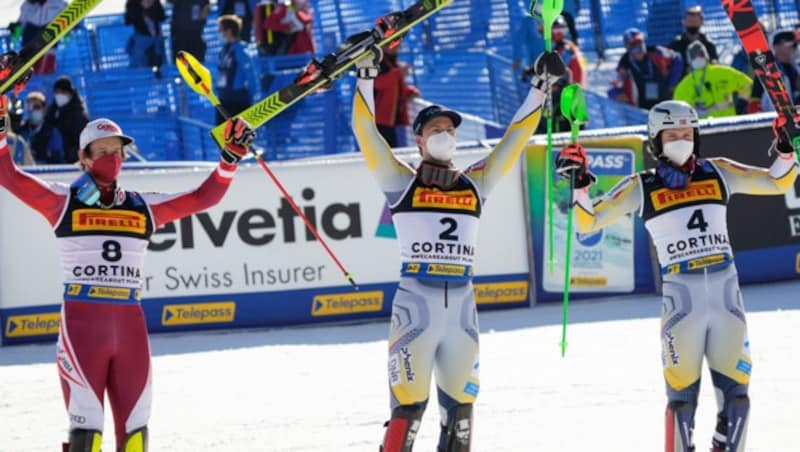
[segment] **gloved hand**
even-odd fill
[[[774,146],[777,151],[783,154],[790,154],[796,152],[784,129],[786,124],[786,120],[783,116],[779,116],[774,119],[772,124],[773,132],[775,135],[775,139]]]
[[[383,57],[383,51],[379,46],[373,45],[367,53],[369,54],[356,62],[357,75],[361,79],[371,80],[377,77],[379,73],[380,63]]]
[[[223,133],[223,138],[225,142],[222,152],[222,158],[226,163],[233,164],[237,164],[242,158],[246,156],[252,143],[256,138],[255,132],[251,126],[244,120],[237,116],[226,121],[225,129]]]
[[[587,187],[596,181],[596,177],[588,170],[588,160],[585,149],[578,144],[573,144],[565,147],[561,150],[556,160],[556,172],[562,177],[569,178],[571,172],[574,172],[573,188],[578,189]]]
[[[536,88],[542,91],[546,91],[550,87],[557,83],[566,73],[566,68],[559,54],[551,51],[552,52],[543,52],[537,59],[533,66],[534,73],[531,79],[531,84]]]
[[[18,53],[11,51],[0,55],[0,80],[6,79],[10,74],[16,63],[18,58]],[[19,94],[33,75],[33,71],[32,67],[25,71],[25,73],[21,75],[13,85],[13,89],[16,94]]]

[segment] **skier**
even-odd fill
[[[479,219],[485,199],[500,180],[516,163],[526,143],[538,124],[548,82],[557,82],[565,72],[564,64],[556,53],[544,53],[538,58],[530,91],[501,142],[488,157],[461,171],[454,167],[451,159],[456,148],[456,130],[462,120],[458,113],[435,106],[424,108],[412,124],[423,162],[415,169],[395,158],[376,126],[373,81],[378,74],[382,51],[375,48],[372,55],[357,62],[358,79],[353,108],[353,129],[367,165],[389,202],[400,245],[402,265],[400,282],[393,303],[389,342],[388,377],[391,395],[391,416],[381,449],[385,452],[410,452],[428,399],[432,371],[436,371],[438,399],[442,415],[438,452],[466,452],[471,449],[472,407],[479,390],[478,327],[472,280]]]
[[[769,169],[746,166],[724,158],[701,159],[698,116],[693,108],[681,101],[665,101],[653,106],[648,115],[648,134],[652,154],[657,160],[656,168],[638,173],[624,179],[611,191],[593,205],[586,190],[596,178],[589,172],[585,149],[573,144],[562,150],[556,162],[558,172],[566,177],[575,170],[574,184],[578,230],[587,233],[603,228],[629,212],[638,211],[654,243],[661,268],[663,301],[661,322],[662,360],[668,399],[666,414],[666,450],[670,452],[694,451],[692,433],[698,397],[703,356],[707,358],[718,400],[718,416],[712,452],[743,451],[749,408],[748,387],[752,365],[744,311],[726,223],[727,205],[731,196],[738,193],[756,195],[780,195],[792,188],[797,174],[797,164],[793,148],[784,138],[782,120],[775,121],[777,157]]]
[[[80,134],[79,155],[84,173],[70,185],[43,181],[17,168],[11,160],[7,143],[8,122],[5,115],[7,100],[0,95],[0,184],[30,207],[43,215],[53,228],[61,250],[65,279],[60,331],[57,348],[57,365],[70,422],[69,443],[62,448],[68,452],[100,452],[104,422],[103,398],[107,391],[114,417],[117,450],[123,452],[145,452],[147,448],[147,425],[152,397],[149,341],[143,312],[139,303],[143,260],[150,235],[162,225],[211,207],[220,201],[230,184],[238,163],[254,138],[254,131],[241,118],[229,119],[225,133],[225,143],[220,164],[196,190],[178,194],[142,193],[124,190],[116,180],[125,156],[124,146],[133,142],[112,120],[102,118],[91,121]]]

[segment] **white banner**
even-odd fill
[[[196,214],[166,226],[153,235],[150,250],[145,260],[143,298],[161,298],[287,291],[348,285],[341,273],[319,244],[311,236],[261,168],[249,165],[240,168],[228,192],[220,204],[206,212]],[[399,274],[399,249],[395,240],[385,237],[392,228],[385,220],[381,223],[385,202],[383,195],[359,156],[331,161],[302,161],[272,164],[272,168],[297,203],[317,226],[319,232],[359,284],[396,282]],[[61,303],[63,277],[58,250],[52,230],[44,218],[0,188],[0,309]],[[476,264],[476,276],[528,274],[528,250],[524,202],[519,165],[490,195],[483,214]],[[210,168],[201,166],[194,169],[124,170],[119,180],[126,189],[140,191],[180,192],[193,189],[209,174]],[[456,163],[462,168],[485,155],[484,151],[460,151]],[[44,179],[69,183],[78,176],[77,172],[39,174]]]

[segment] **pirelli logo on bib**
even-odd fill
[[[102,231],[123,232],[140,234],[144,234],[146,230],[147,222],[145,215],[134,211],[108,211],[100,209],[79,209],[72,212],[72,230],[77,232],[86,231]]]
[[[439,208],[457,210],[464,210],[473,212],[477,210],[477,197],[474,191],[470,190],[465,190],[442,192],[441,190],[433,188],[417,187],[414,192],[412,203],[412,207],[419,208]]]
[[[721,188],[717,180],[705,180],[707,181],[691,182],[687,188],[680,190],[672,190],[665,188],[653,191],[650,196],[653,206],[656,211],[662,210],[677,205],[692,202],[708,200],[723,200],[723,194]]]

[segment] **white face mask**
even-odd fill
[[[63,94],[59,93],[54,95],[54,100],[57,106],[62,107],[66,105],[71,99],[71,96],[67,94]]]
[[[706,67],[707,66],[707,62],[705,58],[699,57],[691,60],[691,65],[694,70],[700,70]]]
[[[677,166],[683,166],[693,153],[694,149],[694,142],[686,140],[677,140],[664,144],[663,149],[663,154],[673,163]]]
[[[450,161],[456,148],[456,140],[454,136],[447,132],[441,132],[437,134],[429,136],[426,141],[427,149],[430,156],[437,160],[444,162]]]

